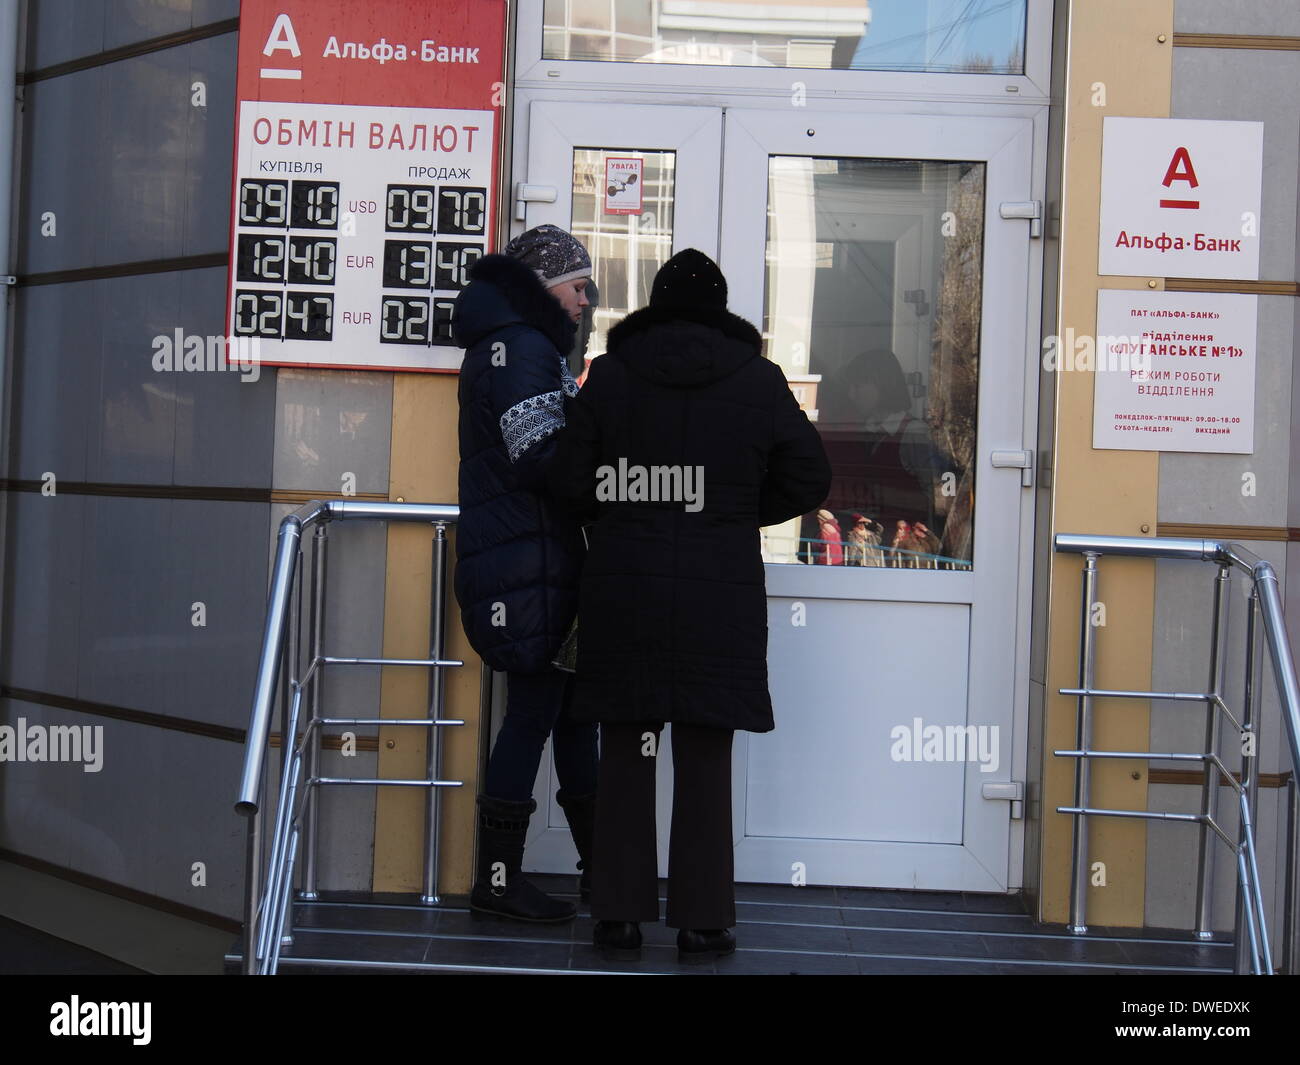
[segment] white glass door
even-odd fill
[[[1015,709],[1016,617],[1022,470],[991,465],[992,452],[1022,450],[1029,262],[1029,227],[1000,217],[999,203],[1030,199],[1032,130],[1026,120],[733,110],[726,117],[721,263],[733,294],[732,309],[762,327],[768,357],[780,364],[821,434],[835,473],[830,495],[812,514],[764,531],[769,612],[769,666],[777,729],[765,735],[737,734],[737,879],[981,891],[1007,890],[1011,835],[1008,803],[983,797],[985,783],[1011,781]]]
[[[1013,738],[1026,717],[1015,696],[1020,529],[1028,497],[1019,468],[992,465],[992,452],[1023,450],[1030,264],[1028,224],[999,217],[1000,203],[1030,199],[1032,126],[1024,119],[695,107],[533,101],[528,106],[526,168],[515,180],[533,187],[522,206],[528,227],[548,221],[572,230],[591,251],[600,301],[586,355],[600,355],[609,325],[648,301],[654,271],[673,253],[691,245],[717,258],[728,279],[731,309],[761,328],[768,357],[782,366],[796,396],[818,426],[835,472],[830,495],[813,513],[763,532],[769,607],[769,669],[777,729],[766,735],[737,734],[733,765],[737,880],[991,891],[1007,890],[1014,863],[1008,802],[984,797],[984,784],[1012,781]],[[547,818],[535,818],[525,869],[571,873],[575,860],[547,754],[534,792]],[[672,766],[663,758],[658,775],[661,874],[665,868]],[[632,214],[620,208],[630,172],[643,187]]]
[[[714,257],[718,256],[719,195],[723,113],[721,108],[571,103],[535,100],[529,104],[526,183],[542,198],[522,202],[527,228],[550,222],[574,233],[592,257],[596,304],[584,355],[587,362],[603,353],[608,329],[628,313],[648,304],[655,273],[677,251],[693,246]],[[524,868],[537,871],[573,872],[576,859],[563,811],[555,801],[556,784],[548,743],[534,790],[539,812],[531,824]],[[668,828],[671,811],[671,762],[665,757],[658,762],[656,806],[660,826],[659,853],[661,874],[666,872]],[[662,733],[665,752],[670,746],[670,726]]]

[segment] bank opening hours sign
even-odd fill
[[[458,370],[463,354],[452,339],[453,307],[473,265],[494,246],[497,113],[485,75],[499,69],[500,40],[488,32],[486,45],[451,44],[484,31],[433,26],[425,4],[379,3],[372,13],[389,14],[393,28],[384,39],[365,41],[384,18],[359,20],[340,3],[296,4],[281,1],[264,12],[264,29],[241,33],[240,93],[232,213],[228,324],[231,336],[253,338],[260,363],[355,369]],[[319,94],[325,100],[245,98],[246,80],[264,96]],[[484,107],[450,107],[447,103],[476,102],[468,82],[477,82]],[[468,7],[496,13],[504,5],[470,0]],[[249,11],[267,6],[244,1],[241,28],[249,22]],[[258,44],[246,61],[242,46],[245,37]],[[489,70],[463,70],[481,63]]]

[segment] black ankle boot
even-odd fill
[[[598,948],[619,951],[639,951],[642,945],[642,936],[638,922],[596,921],[593,933],[593,943]]]
[[[476,879],[470,898],[471,909],[519,920],[545,923],[569,920],[576,916],[576,907],[569,903],[550,897],[520,873],[529,820],[536,807],[535,801],[519,802],[479,794],[479,840]]]
[[[732,931],[725,929],[682,929],[678,931],[677,941],[679,952],[679,959],[684,961],[709,960],[734,953],[737,945]]]
[[[579,887],[580,901],[588,901],[590,896],[590,880],[596,797],[594,792],[583,796],[570,796],[560,789],[555,798],[564,811],[579,858],[578,867],[581,872]]]

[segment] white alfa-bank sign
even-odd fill
[[[1110,275],[1251,280],[1258,278],[1263,126],[1258,122],[1108,117],[1104,119],[1103,140],[1099,274]]]
[[[1102,290],[1098,293],[1093,447],[1114,449],[1252,454],[1253,449],[1257,296],[1240,294]]]

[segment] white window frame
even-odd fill
[[[717,66],[574,60],[542,60],[544,0],[518,0],[516,36],[516,84],[598,88],[606,92],[613,81],[627,91],[666,90],[689,93],[791,95],[795,81],[804,84],[806,96],[920,98],[1009,103],[1047,102],[1050,90],[1050,49],[1054,0],[1027,0],[1025,47],[1025,74],[961,74],[775,67]]]

